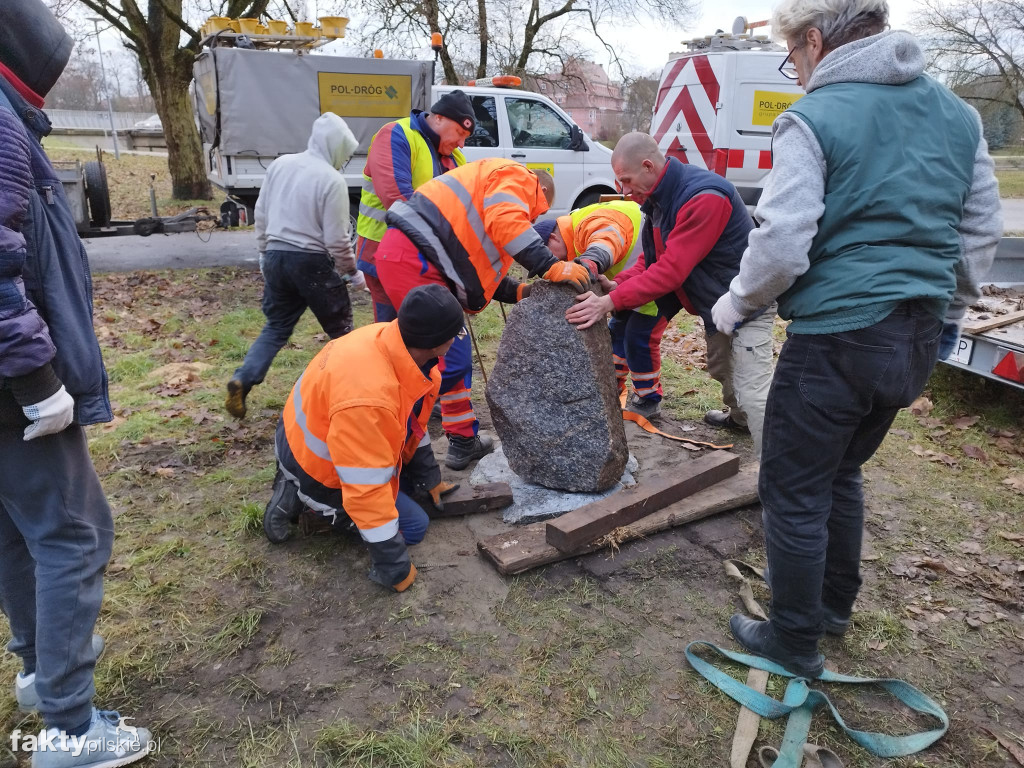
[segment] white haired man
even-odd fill
[[[755,214],[762,226],[752,231],[739,273],[711,312],[717,327],[726,334],[753,311],[778,298],[780,316],[793,321],[776,367],[766,409],[759,485],[772,599],[770,621],[760,623],[737,614],[730,625],[739,644],[803,677],[816,678],[824,667],[817,643],[824,633],[845,633],[861,582],[859,570],[863,524],[862,464],[876,452],[899,409],[910,404],[923,388],[937,359],[950,355],[966,306],[978,297],[977,280],[989,267],[1001,229],[997,184],[977,113],[939,83],[923,74],[924,58],[916,40],[906,32],[889,30],[886,0],[784,0],[774,11],[772,30],[790,49],[779,70],[799,82],[808,93],[777,119],[773,128],[774,165]]]

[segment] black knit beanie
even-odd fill
[[[443,95],[435,104],[430,107],[430,113],[446,117],[454,121],[468,131],[472,132],[475,125],[475,115],[470,98],[462,91],[457,89]]]
[[[464,321],[463,309],[452,293],[445,287],[433,283],[415,288],[407,294],[398,311],[398,325],[403,340],[407,347],[429,350],[442,345],[456,337],[463,327]]]

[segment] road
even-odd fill
[[[183,233],[145,237],[133,236],[94,238],[84,240],[92,272],[123,272],[139,270],[237,266],[258,268],[258,258],[254,231],[216,231],[207,235],[209,242],[204,242],[194,233]]]
[[[1024,199],[1018,198],[1011,199],[1007,198],[1001,199],[1004,224],[1004,232],[1019,234],[1024,233]]]
[[[131,236],[86,239],[85,243],[93,272],[121,272],[150,269],[195,268],[223,266],[238,266],[258,268],[254,231],[227,232],[215,231],[205,243],[194,233],[185,233],[145,237]],[[1002,199],[1005,232],[1024,233],[1024,199]]]

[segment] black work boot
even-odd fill
[[[816,652],[811,654],[795,653],[784,647],[776,637],[770,622],[754,620],[740,614],[734,614],[730,621],[730,629],[735,639],[748,651],[778,664],[796,676],[812,679],[819,677],[824,669],[824,656]]]
[[[823,600],[823,624],[825,633],[837,636],[843,636],[849,630],[851,622],[851,618],[850,614],[844,615],[838,611],[833,609]],[[771,591],[770,572],[768,566],[763,569],[763,577],[768,586]]]
[[[243,419],[247,411],[246,404],[246,397],[252,387],[244,385],[242,381],[234,377],[228,382],[227,387],[228,395],[225,404],[227,411],[233,416],[238,419]]]
[[[279,469],[275,478],[272,497],[266,508],[263,519],[264,532],[271,543],[279,544],[289,539],[293,534],[293,527],[297,522],[304,506],[298,496],[298,489],[296,485],[287,479]]]
[[[493,440],[488,436],[479,434],[471,438],[454,435],[449,435],[449,448],[445,460],[445,465],[449,468],[455,470],[461,470],[465,468],[473,461],[483,457],[493,450]]]
[[[718,428],[724,428],[741,433],[749,433],[749,426],[736,422],[728,409],[724,410],[711,410],[706,413],[703,419],[705,423]]]

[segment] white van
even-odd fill
[[[504,156],[550,172],[555,180],[556,198],[548,216],[560,216],[615,191],[610,150],[586,135],[563,110],[541,94],[498,85],[511,79],[499,78],[473,86],[432,85],[432,62],[341,57],[284,51],[239,49],[229,45],[203,49],[194,63],[193,103],[204,149],[204,161],[209,181],[252,210],[268,165],[279,155],[305,150],[310,126],[317,116],[331,110],[344,118],[360,143],[358,150],[343,170],[357,211],[367,150],[372,137],[385,122],[409,116],[411,109],[426,109],[444,93],[460,87],[471,98],[478,124],[464,151],[469,160]]]
[[[787,54],[787,50],[764,37],[751,37],[745,34],[717,34],[687,42],[687,52],[673,54],[663,69],[651,126],[651,134],[666,154],[713,171],[733,182],[748,208],[757,204],[766,175],[771,168],[771,127],[775,118],[804,94],[803,89],[778,71]]]

